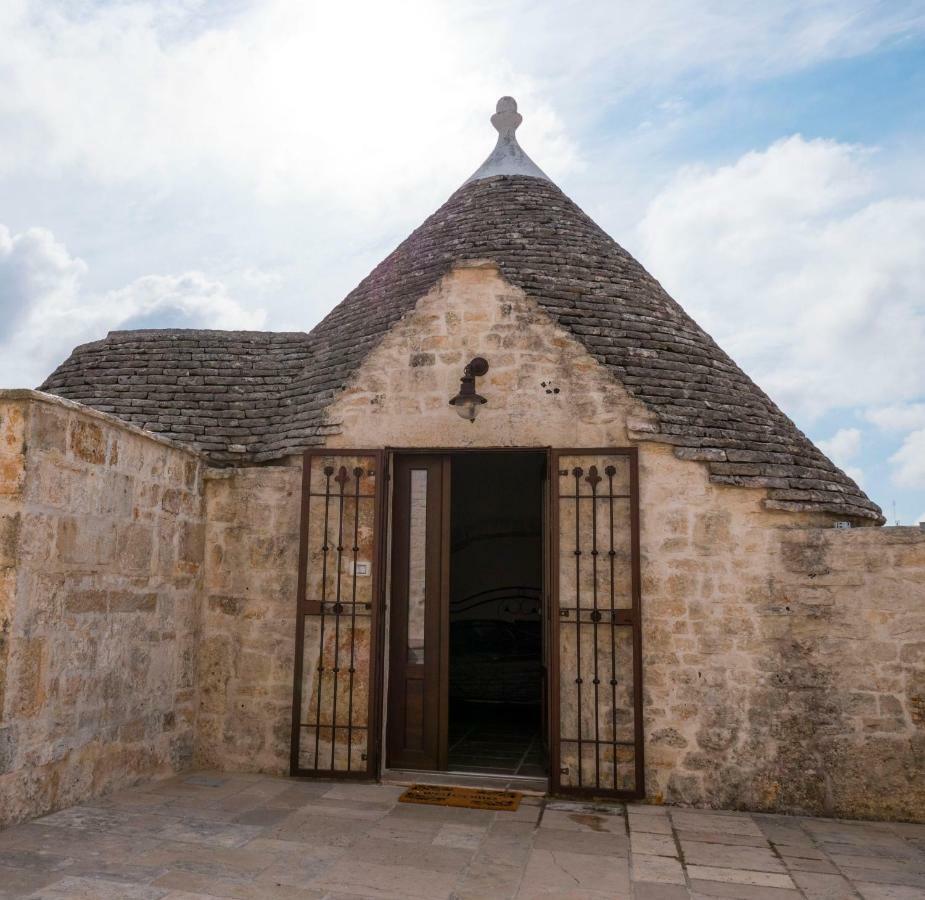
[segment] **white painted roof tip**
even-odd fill
[[[498,100],[495,114],[491,116],[491,122],[499,134],[495,148],[475,173],[466,180],[465,184],[482,179],[500,175],[524,175],[552,181],[530,158],[519,145],[516,139],[515,132],[522,122],[524,117],[517,111],[517,102],[513,97],[505,96]]]

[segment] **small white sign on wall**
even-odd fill
[[[371,563],[367,561],[355,561],[355,577],[368,577],[371,573]]]

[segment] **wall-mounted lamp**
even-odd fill
[[[475,378],[483,376],[487,373],[489,366],[488,361],[481,357],[476,357],[466,366],[460,382],[460,388],[458,394],[449,401],[450,405],[454,406],[459,416],[470,422],[474,422],[480,406],[488,401],[475,391]]]

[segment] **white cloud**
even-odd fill
[[[175,275],[150,275],[139,278],[122,288],[98,294],[83,293],[81,283],[88,271],[84,261],[73,256],[47,229],[33,228],[15,236],[0,224],[0,311],[4,316],[5,327],[0,337],[0,385],[7,387],[34,387],[79,343],[100,338],[110,329],[148,327],[192,327],[260,329],[266,320],[262,310],[248,311],[235,301],[222,283],[197,272]]]
[[[893,468],[892,479],[897,486],[914,489],[925,488],[925,428],[909,433],[899,450],[889,458]]]
[[[838,430],[830,439],[816,441],[817,446],[838,466],[857,482],[862,482],[864,474],[860,467],[851,464],[857,457],[861,450],[861,431],[856,428],[844,428]]]
[[[884,195],[872,150],[823,140],[806,140],[797,134],[719,168],[687,167],[654,199],[641,225],[641,258],[683,305],[756,380],[793,415],[809,420],[830,410],[860,406],[879,407],[914,401],[925,395],[925,315],[925,198]]]
[[[844,428],[838,430],[830,439],[817,441],[819,448],[839,464],[853,460],[859,453],[861,446],[861,431],[856,428]]]
[[[49,0],[8,0],[0,5],[0,120],[0,171],[81,171],[106,185],[137,179],[168,185],[180,178],[230,177],[272,198],[325,196],[367,210],[453,171],[464,178],[490,149],[491,135],[470,126],[485,119],[487,105],[501,93],[514,93],[529,112],[523,128],[524,141],[549,172],[558,176],[577,162],[578,153],[562,122],[567,105],[574,119],[595,118],[617,96],[678,79],[754,79],[869,51],[888,39],[922,31],[925,20],[916,2],[896,2],[886,9],[858,0],[795,0],[731,7],[723,1],[661,0],[645,4],[596,0],[575,4],[513,2],[495,6],[446,0],[410,0],[403,2],[306,3],[301,0],[262,0],[222,6],[195,2],[140,0],[96,5]]]
[[[925,403],[910,403],[908,404],[895,404],[876,408],[865,411],[864,415],[866,419],[886,431],[908,431],[920,428],[925,428]]]
[[[86,272],[86,265],[79,259],[72,258],[62,244],[57,241],[48,229],[32,228],[14,236],[5,225],[0,224],[0,317],[9,333],[16,328],[28,315],[37,297],[43,297],[49,307],[68,304],[76,293],[77,285]]]
[[[0,13],[0,53],[11,75],[0,98],[0,114],[14,124],[0,158],[0,168],[45,166],[60,170],[74,167],[107,184],[136,179],[166,183],[181,176],[230,177],[275,200],[297,193],[308,197],[336,193],[339,204],[366,207],[416,187],[439,171],[456,170],[463,179],[491,149],[491,136],[469,127],[499,93],[498,83],[510,80],[505,55],[487,56],[485,42],[469,42],[452,4],[427,2],[326,4],[279,0],[242,5],[238,14],[199,27],[180,5],[139,2],[81,8],[81,16],[71,15],[63,4],[33,4],[21,0]],[[548,166],[567,165],[573,152],[551,107],[535,98],[530,78],[512,78],[531,111],[527,127]]]

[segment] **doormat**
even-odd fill
[[[500,811],[516,811],[519,806],[523,793],[510,791],[414,784],[399,797],[399,802]]]

